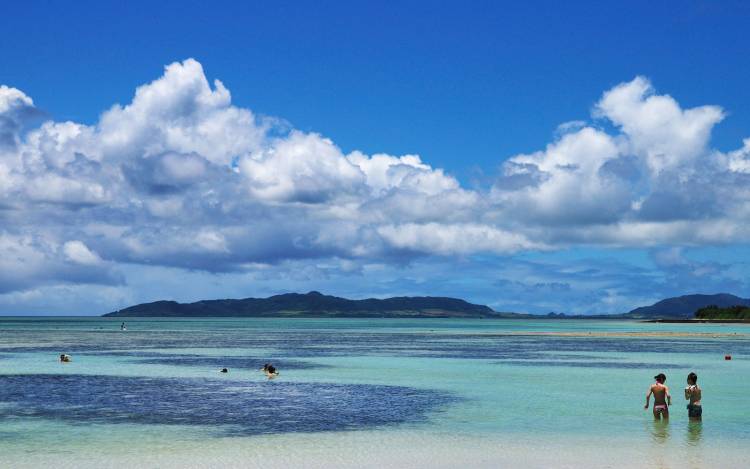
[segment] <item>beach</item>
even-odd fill
[[[622,321],[392,319],[127,319],[127,331],[119,331],[121,321],[101,318],[1,318],[0,323],[0,467],[518,467],[655,467],[738,468],[750,465],[746,446],[750,438],[750,409],[744,404],[750,388],[747,380],[750,332],[743,324],[656,324]],[[664,372],[673,395],[672,417],[667,424],[655,423],[650,412],[643,409],[646,390],[657,372]],[[682,392],[688,371],[696,371],[704,392],[704,421],[696,425],[688,422]],[[280,376],[269,382],[258,368],[268,361],[278,365]],[[74,361],[63,364],[56,360],[60,353],[69,353]]]

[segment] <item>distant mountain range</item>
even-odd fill
[[[484,305],[473,304],[460,299],[445,297],[396,297],[384,299],[374,299],[352,300],[312,291],[306,294],[291,293],[262,298],[207,300],[190,303],[180,303],[173,301],[159,301],[136,305],[103,315],[112,317],[392,317],[516,318],[601,319],[692,319],[698,309],[713,305],[722,308],[733,306],[750,306],[750,300],[726,293],[711,295],[696,294],[664,299],[652,305],[637,308],[627,313],[591,316],[557,314],[551,313],[546,316],[495,311]]]
[[[743,306],[750,306],[750,300],[725,293],[711,295],[699,294],[695,294],[665,299],[658,302],[650,306],[640,307],[633,310],[621,316],[623,317],[637,319],[690,319],[694,318],[696,311],[707,306],[713,305],[723,308],[740,305]]]
[[[305,317],[482,317],[487,316],[498,317],[517,316],[511,313],[497,313],[487,306],[469,303],[460,299],[444,297],[398,297],[383,299],[352,300],[334,296],[324,295],[318,292],[313,291],[306,294],[291,293],[262,298],[206,300],[185,304],[172,301],[161,301],[136,305],[103,315],[113,317]]]

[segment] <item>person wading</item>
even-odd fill
[[[663,373],[660,373],[654,377],[656,382],[650,386],[646,396],[646,403],[643,409],[648,409],[651,395],[653,394],[654,398],[653,413],[655,419],[669,419],[669,405],[671,405],[671,396],[669,393],[669,388],[665,385],[666,377]]]

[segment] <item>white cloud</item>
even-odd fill
[[[459,224],[443,225],[436,223],[416,224],[410,223],[401,225],[389,225],[381,226],[378,230],[379,234],[384,237],[387,242],[396,248],[431,253],[436,253],[445,255],[464,254],[479,252],[510,253],[524,250],[545,248],[542,244],[531,242],[522,235],[478,224]]]
[[[287,129],[232,104],[230,91],[217,79],[211,85],[198,61],[190,59],[167,66],[162,77],[137,88],[131,103],[110,107],[94,125],[48,121],[22,134],[22,123],[35,108],[32,99],[13,87],[0,86],[0,216],[6,229],[0,243],[3,272],[21,272],[0,277],[0,291],[12,291],[65,282],[117,283],[123,265],[167,266],[213,272],[241,271],[251,265],[273,265],[290,260],[331,259],[350,270],[361,263],[400,263],[415,256],[466,256],[477,253],[503,254],[576,245],[645,246],[750,241],[743,224],[750,214],[750,139],[741,149],[724,154],[710,148],[710,131],[725,115],[716,105],[684,109],[672,97],[658,94],[642,76],[607,91],[594,107],[594,124],[577,121],[561,124],[554,139],[536,152],[512,156],[503,162],[497,182],[490,188],[468,189],[443,169],[433,167],[417,155],[345,153],[332,141],[318,134]]]
[[[664,243],[691,244],[709,244],[735,242],[749,239],[737,229],[747,211],[750,194],[744,174],[747,158],[747,141],[743,148],[725,155],[710,148],[711,129],[724,118],[724,111],[716,106],[703,106],[683,110],[673,97],[656,94],[650,82],[641,76],[606,91],[594,108],[594,117],[607,120],[621,131],[613,134],[578,122],[564,126],[557,139],[540,152],[512,157],[503,164],[503,173],[491,190],[491,195],[498,214],[521,221],[519,229],[531,237],[553,244],[572,245],[578,244],[628,246],[651,246]]]
[[[253,196],[264,200],[280,202],[324,203],[341,196],[353,196],[364,189],[364,176],[357,166],[351,164],[331,141],[316,134],[307,134],[293,130],[287,137],[274,140],[264,151],[250,155],[242,159],[239,164],[240,173],[247,179],[248,189]]]
[[[99,184],[72,178],[68,178],[52,173],[47,173],[26,180],[24,189],[29,198],[34,201],[45,202],[56,202],[72,204],[94,204],[106,202],[110,199],[105,189]]]
[[[197,153],[213,163],[227,165],[236,157],[259,148],[264,138],[266,126],[258,121],[251,111],[231,106],[231,94],[218,79],[214,81],[214,90],[210,86],[200,63],[191,58],[181,63],[174,63],[166,67],[162,77],[137,89],[132,102],[125,106],[116,105],[103,114],[97,128],[102,152],[112,157],[148,157],[168,152],[185,153]]]
[[[725,162],[730,171],[739,173],[750,174],[750,138],[748,138],[743,140],[743,147],[726,155]]]
[[[24,290],[41,286],[65,283],[98,284],[107,285],[120,284],[123,277],[112,270],[111,266],[105,263],[82,242],[77,240],[66,241],[62,244],[46,235],[32,233],[16,235],[5,232],[0,233],[0,293]]]
[[[595,108],[595,114],[608,119],[620,128],[627,137],[628,150],[644,157],[650,168],[657,175],[663,171],[679,168],[688,169],[695,159],[705,155],[712,127],[724,118],[724,113],[719,106],[702,106],[685,110],[669,95],[656,95],[650,82],[645,77],[637,77],[630,82],[621,84],[606,92]]]
[[[360,152],[356,151],[346,156],[350,162],[360,168],[366,177],[367,184],[376,196],[393,189],[407,189],[427,195],[435,195],[447,191],[458,189],[459,185],[458,181],[444,173],[442,169],[434,169],[428,165],[423,163],[418,155],[407,155],[396,157],[385,154],[376,154],[369,157]]]
[[[34,107],[33,100],[18,89],[4,85],[0,85],[0,157],[4,156],[3,153],[14,149],[18,143],[21,124],[25,117],[34,112]]]
[[[518,155],[508,160],[503,167],[505,180],[529,175],[528,185],[505,187],[503,177],[493,188],[494,199],[506,210],[511,210],[514,215],[548,224],[608,223],[617,220],[630,205],[631,190],[626,181],[603,169],[607,163],[618,158],[620,154],[615,140],[603,132],[587,126],[575,132],[566,134],[556,142],[548,145],[545,151],[527,155]]]
[[[99,264],[101,260],[98,255],[90,250],[83,242],[77,240],[65,242],[63,246],[63,251],[67,259],[75,263],[85,265],[94,265]]]
[[[9,87],[6,85],[0,85],[0,114],[5,114],[15,110],[27,107],[33,107],[33,100],[21,91],[15,88]]]

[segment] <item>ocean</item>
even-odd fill
[[[629,321],[574,320],[404,319],[183,319],[125,318],[127,331],[120,331],[121,318],[48,317],[44,318],[0,317],[0,468],[345,467],[443,467],[610,468],[633,467],[678,468],[750,468],[750,326],[739,324],[658,324]],[[647,389],[656,373],[665,372],[674,399],[669,422],[654,422],[651,412],[643,409]],[[697,372],[703,392],[704,420],[700,423],[688,422],[683,390],[687,373]],[[270,361],[281,373],[269,381],[259,369]],[[70,364],[58,361],[62,352],[73,356]]]

